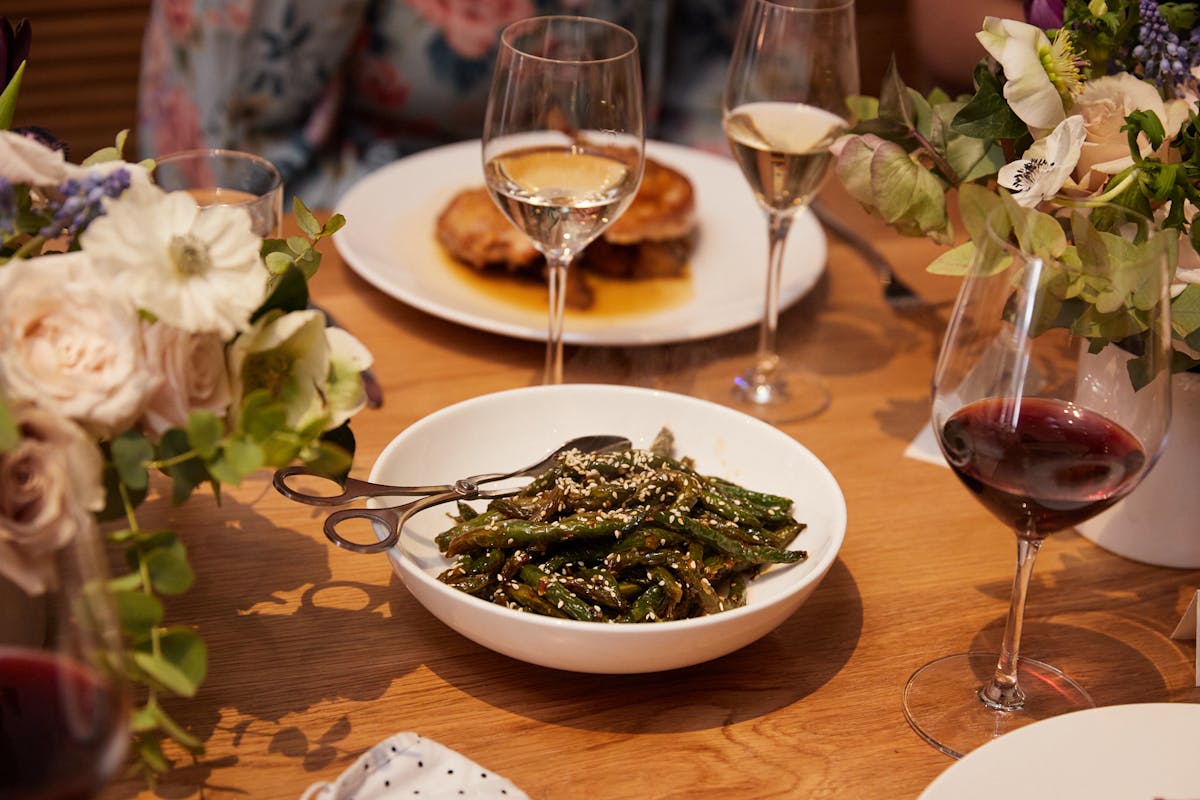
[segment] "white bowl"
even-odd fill
[[[435,484],[490,471],[504,472],[531,464],[569,438],[586,434],[613,434],[629,436],[635,447],[646,447],[664,425],[675,433],[677,455],[693,457],[698,471],[732,480],[750,489],[784,495],[794,500],[793,515],[808,526],[789,547],[808,551],[808,559],[797,564],[772,567],[750,582],[746,606],[699,618],[648,623],[614,624],[557,619],[515,610],[470,595],[438,581],[436,576],[451,564],[435,547],[434,536],[449,527],[453,506],[436,507],[417,514],[408,522],[396,546],[387,552],[393,566],[413,596],[438,619],[476,643],[525,662],[576,672],[617,674],[660,671],[697,664],[732,652],[762,637],[787,619],[810,595],[835,561],[844,537],[846,518],[845,498],[832,474],[812,453],[783,432],[748,415],[703,400],[650,389],[605,385],[536,386],[485,395],[441,409],[407,428],[384,449],[371,472],[371,481],[394,484]]]

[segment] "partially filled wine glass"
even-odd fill
[[[1136,213],[1114,206],[1061,209],[1048,231],[1048,218],[1001,206],[989,214],[950,320],[934,376],[932,424],[944,457],[965,487],[1016,535],[1017,557],[1010,606],[999,652],[971,652],[940,658],[917,670],[904,687],[904,714],[919,736],[956,758],[1000,735],[1034,721],[1095,705],[1084,688],[1057,668],[1019,655],[1026,599],[1035,559],[1046,536],[1088,519],[1126,496],[1152,467],[1163,446],[1170,416],[1170,315],[1167,292],[1169,235]]]
[[[765,304],[754,365],[733,380],[734,403],[774,423],[819,414],[829,403],[829,390],[817,375],[781,364],[776,342],[783,260],[789,230],[798,213],[807,207],[826,179],[832,160],[830,146],[853,120],[847,99],[858,92],[858,67],[853,0],[749,0],[744,7],[723,96],[723,125],[733,153],[767,219],[768,256]]]
[[[482,152],[486,186],[503,213],[546,258],[549,301],[549,319],[544,381],[548,384],[562,383],[563,332],[567,270],[587,245],[599,236],[630,205],[640,183],[644,161],[644,115],[637,38],[624,28],[599,19],[551,15],[514,22],[503,31],[484,121]]]
[[[130,691],[121,671],[121,642],[104,569],[105,553],[91,518],[69,519],[64,515],[53,531],[22,530],[10,541],[0,540],[0,648],[0,797],[28,800],[47,798],[86,798],[96,796],[121,765],[126,749]]]

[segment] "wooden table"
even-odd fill
[[[183,534],[199,577],[193,590],[167,606],[171,619],[196,625],[210,647],[209,677],[196,698],[169,705],[178,718],[207,742],[207,754],[193,764],[185,755],[158,789],[162,797],[296,798],[315,780],[332,780],[368,747],[398,731],[419,731],[510,779],[534,798],[807,797],[913,798],[951,762],[911,732],[900,711],[900,690],[912,671],[933,656],[999,644],[1012,574],[1015,539],[969,495],[947,469],[903,457],[905,447],[927,420],[929,380],[955,281],[923,272],[934,246],[896,236],[829,189],[827,201],[867,233],[935,307],[931,313],[901,314],[888,308],[867,265],[848,247],[831,239],[827,272],[813,293],[782,316],[781,339],[785,356],[819,371],[832,387],[833,403],[821,416],[784,428],[825,462],[843,487],[850,520],[841,557],[809,601],[776,631],[733,655],[692,668],[640,676],[589,676],[531,666],[488,651],[444,627],[414,600],[383,559],[333,550],[320,533],[320,513],[280,498],[263,475],[228,493],[220,507],[203,495],[164,515]],[[1200,580],[1200,572],[1149,567],[1114,556],[1071,531],[1050,540],[1035,571],[1022,652],[1057,664],[1085,683],[1100,705],[1150,701],[1197,702],[1191,644],[1168,638]],[[331,247],[315,283],[316,297],[371,348],[386,397],[382,409],[364,411],[353,421],[358,440],[355,474],[364,476],[389,439],[426,414],[471,396],[540,382],[543,347],[443,322],[377,292],[345,266]],[[750,359],[756,334],[746,331],[707,341],[646,348],[567,348],[567,380],[635,384],[686,392],[705,376],[734,372]],[[114,784],[104,795],[109,800],[149,794],[135,781]]]

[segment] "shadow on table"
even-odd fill
[[[818,690],[844,666],[857,646],[862,627],[862,601],[852,574],[841,561],[836,562],[820,586],[797,612],[772,633],[738,651],[706,664],[658,673],[634,675],[594,675],[566,672],[525,664],[478,647],[468,658],[456,652],[445,659],[430,653],[429,668],[458,689],[501,709],[546,723],[590,730],[626,733],[668,733],[717,728],[759,717],[787,706]],[[813,637],[812,630],[822,628],[820,637]]]
[[[394,595],[394,587],[331,579],[330,547],[309,535],[280,526],[248,506],[225,497],[216,525],[177,525],[197,577],[194,585],[184,596],[168,599],[168,623],[194,625],[209,649],[209,672],[196,698],[163,700],[163,705],[191,734],[208,741],[231,707],[244,719],[233,728],[224,728],[237,742],[247,737],[269,737],[268,749],[297,760],[307,772],[324,768],[342,753],[335,747],[352,732],[347,717],[332,720],[325,730],[313,732],[279,724],[291,715],[330,700],[370,701],[382,697],[396,677],[420,665],[403,654],[402,627],[389,617],[388,604]],[[235,764],[236,757],[191,763],[185,755],[156,790],[164,798],[194,796],[197,789],[236,793],[240,791],[207,783],[215,770]],[[143,525],[170,525],[171,508],[160,510],[149,505],[140,516]],[[129,797],[145,788],[135,780],[109,788],[107,797]],[[360,657],[365,650],[389,653],[386,659]],[[275,570],[271,566],[287,562],[288,570]],[[199,496],[192,503],[212,502]]]

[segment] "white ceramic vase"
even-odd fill
[[[1079,533],[1096,544],[1121,556],[1153,565],[1181,568],[1200,568],[1200,490],[1195,479],[1200,473],[1200,373],[1182,373],[1172,377],[1172,415],[1166,446],[1158,462],[1150,473],[1130,495],[1108,510],[1076,527]]]

